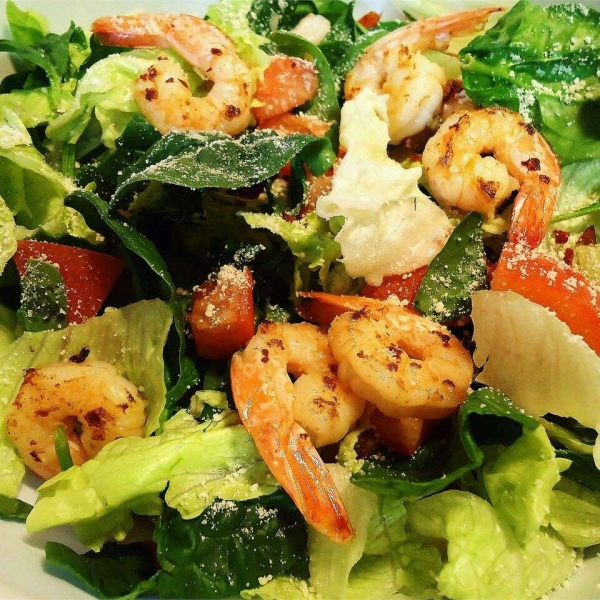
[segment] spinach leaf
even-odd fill
[[[552,223],[577,220],[568,224],[571,231],[582,231],[590,225],[599,224],[600,212],[600,159],[592,159],[569,164],[561,170],[561,181],[555,213],[552,219]],[[580,217],[589,217],[584,220]]]
[[[416,297],[415,307],[436,321],[449,321],[470,313],[472,293],[484,287],[486,283],[486,264],[482,236],[483,217],[478,213],[474,212],[466,216],[451,234],[445,246],[429,265]]]
[[[588,158],[600,157],[600,122],[597,118],[600,108],[600,41],[600,12],[580,4],[564,4],[543,8],[525,0],[521,0],[486,33],[476,38],[460,52],[459,57],[464,63],[462,70],[465,89],[476,104],[485,106],[500,105],[521,113],[524,118],[540,130],[564,164]]]
[[[115,201],[121,199],[133,183],[145,181],[157,181],[194,189],[209,188],[223,188],[234,189],[251,186],[273,176],[288,162],[302,150],[319,138],[311,135],[294,134],[282,137],[271,131],[253,131],[235,139],[219,132],[201,132],[191,135],[172,133],[159,140],[134,164],[124,172],[115,194]]]
[[[0,518],[3,519],[21,521],[25,521],[33,508],[31,505],[16,498],[11,498],[0,494]]]
[[[61,329],[66,326],[67,297],[64,282],[57,268],[52,264],[39,259],[28,259],[26,270],[21,279],[21,305],[17,312],[18,319],[26,331],[35,332],[48,330]]]
[[[277,46],[278,50],[290,56],[308,58],[313,61],[319,73],[319,87],[314,98],[301,109],[307,114],[313,115],[325,121],[340,122],[340,110],[332,71],[327,60],[321,51],[316,46],[305,39],[292,33],[277,31],[271,35],[271,39]]]
[[[414,499],[439,492],[457,480],[483,464],[484,453],[480,446],[497,444],[510,445],[521,435],[523,428],[534,429],[539,426],[537,421],[519,411],[503,393],[490,388],[481,388],[471,394],[460,408],[456,422],[454,436],[441,435],[433,438],[412,456],[391,462],[389,458],[379,461],[368,459],[352,479],[355,484],[382,495],[392,495],[402,499]]]
[[[158,559],[163,569],[158,575],[160,597],[199,598],[231,598],[243,590],[258,587],[260,577],[287,575],[308,578],[307,530],[304,520],[287,495],[278,492],[269,496],[246,502],[216,501],[194,520],[183,520],[177,511],[168,509],[163,512],[155,532],[155,539],[158,545]]]
[[[101,598],[118,598],[124,600],[132,599],[144,593],[156,591],[156,577],[152,550],[146,545],[141,543],[124,545],[112,544],[106,544],[99,553],[92,551],[79,555],[68,547],[56,542],[47,542],[45,549],[47,562],[64,569],[73,575]]]
[[[0,40],[0,52],[8,52],[16,55],[28,64],[38,67],[45,73],[50,87],[50,98],[56,107],[59,103],[61,95],[61,83],[77,76],[80,68],[89,55],[89,47],[86,36],[82,29],[71,23],[69,28],[62,36],[50,32],[31,45],[23,41],[9,40]]]

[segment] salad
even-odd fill
[[[404,18],[389,21],[339,0],[220,0],[201,15],[143,13],[106,15],[85,29],[73,22],[64,33],[52,33],[44,16],[8,0],[5,13],[12,37],[0,44],[16,65],[0,87],[0,517],[24,522],[30,534],[69,524],[88,551],[82,554],[59,542],[46,542],[46,562],[98,597],[320,599],[423,598],[538,598],[565,584],[600,543],[600,467],[598,382],[600,378],[600,247],[595,236],[600,212],[600,13],[590,5],[560,4],[547,8],[522,0],[509,9],[490,7],[455,12],[433,2],[398,2]],[[34,506],[17,499],[27,470],[41,479]]]

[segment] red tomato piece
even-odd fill
[[[275,56],[263,74],[263,79],[259,84],[254,98],[263,104],[263,106],[254,108],[254,116],[260,125],[267,120],[287,112],[305,103],[315,95],[319,82],[317,70],[311,62],[298,58],[283,56]]]
[[[381,18],[381,14],[374,11],[370,11],[361,17],[358,21],[364,28],[370,29],[376,26],[379,22]]]
[[[191,326],[197,353],[200,357],[210,360],[227,360],[240,348],[245,345],[254,334],[255,310],[253,300],[253,278],[249,269],[239,270],[229,264],[221,268],[215,280],[206,281],[194,291],[192,310],[188,317]]]
[[[67,300],[67,324],[81,323],[96,315],[125,266],[124,262],[120,259],[110,255],[77,247],[67,246],[56,243],[27,240],[18,241],[18,247],[14,257],[18,272],[22,277],[25,272],[28,260],[32,258],[46,261],[56,266],[65,284]]]
[[[422,281],[428,268],[428,264],[411,272],[401,275],[392,275],[384,277],[382,284],[378,286],[366,285],[362,292],[363,296],[381,300],[385,300],[391,296],[394,296],[403,301],[407,301],[410,305],[414,304],[415,299]]]
[[[600,355],[600,291],[585,277],[564,263],[523,246],[509,243],[505,245],[495,271],[491,287],[495,291],[513,291],[538,304],[547,308],[568,326],[573,334],[581,336],[584,340],[596,353]]]

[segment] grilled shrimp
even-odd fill
[[[192,95],[188,79],[180,64],[166,56],[159,56],[158,61],[142,74],[134,84],[134,96],[143,114],[158,131],[164,134],[174,130],[193,131],[216,130],[233,135],[241,132],[249,125],[251,117],[252,81],[250,70],[238,55],[233,41],[215,25],[200,18],[189,15],[155,14],[139,14],[128,16],[102,17],[93,23],[92,30],[104,44],[136,48],[149,47],[170,48],[190,63],[199,74],[214,84],[207,96],[197,97]]]
[[[525,243],[531,247],[537,247],[547,232],[555,205],[560,178],[560,168],[557,158],[548,144],[530,124],[525,123],[519,115],[503,108],[491,107],[469,112],[463,111],[453,114],[427,143],[422,156],[426,184],[434,198],[444,207],[457,207],[466,211],[477,211],[489,218],[493,217],[497,208],[505,202],[513,191],[519,190],[515,199],[509,234],[509,241]]]
[[[363,89],[368,87],[376,93],[389,95],[387,106],[391,144],[398,144],[404,139],[425,129],[441,109],[446,81],[444,69],[422,56],[420,52],[432,49],[440,50],[447,47],[450,36],[471,32],[483,25],[491,13],[501,10],[495,7],[457,13],[413,22],[388,34],[368,47],[347,77],[344,90],[346,99],[351,99]]]
[[[315,447],[340,441],[364,410],[365,401],[354,394],[339,381],[336,374],[337,366],[328,346],[326,334],[314,325],[302,323],[298,324],[267,324],[261,326],[244,351],[234,356],[231,365],[231,382],[234,400],[243,423],[252,436],[261,455],[275,477],[290,495],[308,522],[319,531],[337,541],[345,541],[353,537],[353,531],[343,503],[326,467]],[[293,384],[288,372],[297,378]]]
[[[62,425],[66,431],[69,447],[74,464],[80,465],[97,454],[107,443],[119,438],[129,436],[143,436],[146,419],[145,404],[135,385],[120,376],[114,366],[103,361],[87,360],[81,363],[76,362],[58,363],[27,371],[19,392],[6,413],[6,430],[26,466],[37,475],[47,480],[61,471],[54,447],[53,434]]]
[[[332,354],[339,363],[338,378],[359,396],[368,399],[385,415],[392,418],[416,417],[422,419],[438,419],[451,414],[465,400],[473,375],[473,365],[470,355],[460,342],[444,327],[399,305],[381,303],[381,307],[375,308],[370,298],[367,307],[355,312],[345,312],[334,319],[329,330],[328,338]]]

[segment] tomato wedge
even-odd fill
[[[428,269],[428,264],[411,272],[401,275],[392,275],[384,277],[381,285],[377,286],[366,285],[362,292],[363,296],[383,300],[387,300],[390,296],[394,296],[402,301],[406,301],[411,305],[413,305],[421,283]]]
[[[495,271],[491,287],[495,291],[513,291],[536,303],[546,307],[568,326],[573,334],[581,336],[584,340],[596,353],[600,355],[600,291],[585,277],[564,263],[522,245],[509,243],[505,245]]]
[[[359,24],[368,29],[375,27],[379,22],[381,18],[381,14],[374,11],[370,11],[362,16],[358,21]]]
[[[221,268],[215,280],[206,281],[194,291],[192,310],[188,317],[191,326],[197,353],[200,357],[210,360],[227,360],[254,335],[255,310],[253,300],[253,277],[248,268],[241,270],[229,265]]]
[[[319,81],[316,68],[311,62],[298,58],[283,56],[275,56],[264,72],[263,79],[259,84],[254,98],[263,104],[253,109],[254,115],[259,124],[278,115],[288,112],[310,100],[316,93]]]
[[[76,247],[68,246],[56,243],[27,240],[18,241],[18,246],[14,258],[19,274],[23,277],[29,259],[42,259],[55,265],[60,273],[65,285],[67,300],[67,324],[81,323],[96,315],[125,266],[124,262],[119,258],[98,252]]]

